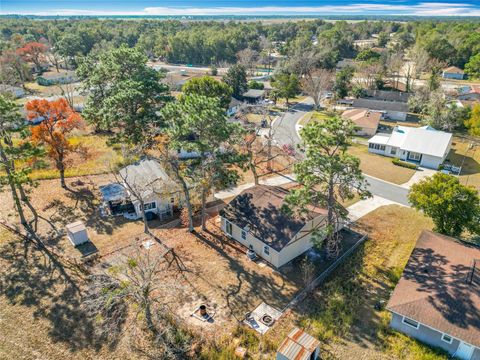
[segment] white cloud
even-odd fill
[[[391,4],[365,4],[308,6],[271,6],[247,7],[147,7],[142,10],[136,11],[112,11],[108,10],[98,11],[78,9],[63,9],[51,10],[47,12],[24,12],[24,14],[39,15],[61,15],[65,16],[86,15],[168,15],[173,16],[206,15],[321,15],[358,15],[367,14],[371,15],[380,14],[403,15],[434,16],[480,16],[480,8],[470,4],[456,3],[449,3],[423,2],[415,5]]]

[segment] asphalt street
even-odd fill
[[[307,100],[294,106],[287,112],[276,120],[274,124],[275,133],[274,134],[275,140],[279,145],[283,145],[287,144],[296,146],[300,141],[295,128],[296,123],[308,112],[313,110],[313,100],[309,97]],[[365,175],[365,178],[369,184],[368,189],[372,194],[404,205],[409,206],[407,195],[408,195],[408,189],[402,187],[382,180]]]

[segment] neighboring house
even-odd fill
[[[25,93],[24,89],[20,87],[3,84],[0,84],[0,93],[5,93],[10,94],[14,97],[16,98],[20,98],[24,96],[26,94]]]
[[[61,72],[52,71],[44,73],[37,78],[37,84],[44,86],[49,86],[59,84],[67,84],[72,83],[78,81],[75,71],[71,71],[67,70],[68,71],[59,71]]]
[[[152,213],[157,215],[161,219],[168,217],[173,215],[173,208],[183,203],[183,198],[180,194],[180,187],[172,180],[171,180],[160,164],[156,161],[151,159],[143,159],[135,163],[125,167],[119,171],[122,183],[113,183],[100,187],[105,206],[111,215],[123,215],[128,218],[134,219],[138,219],[142,217],[142,207],[139,197],[141,198],[144,204],[146,213]]]
[[[281,344],[277,351],[276,360],[315,360],[319,358],[320,350],[320,342],[316,339],[301,329],[295,327],[287,336]]]
[[[465,78],[465,74],[464,71],[459,68],[455,66],[451,66],[443,70],[442,75],[443,78],[448,79],[452,79],[461,80]]]
[[[236,114],[238,110],[241,106],[243,103],[240,101],[232,97],[227,110],[226,114],[230,117]]]
[[[286,214],[282,208],[285,199],[289,191],[280,187],[261,185],[257,185],[244,191],[233,199],[220,213],[222,230],[229,236],[251,250],[274,266],[278,268],[312,248],[312,229],[317,229],[326,225],[327,209],[312,207],[308,213],[303,217]]]
[[[380,121],[382,114],[379,112],[373,112],[368,109],[357,108],[359,109],[351,109],[347,110],[342,113],[342,118],[351,120],[357,127],[356,132],[355,130],[356,135],[365,136],[372,136],[376,134]]]
[[[472,85],[463,89],[457,97],[458,100],[467,101],[480,101],[480,85]]]
[[[366,39],[354,40],[353,43],[355,47],[362,48],[369,48],[373,47],[377,45],[378,40],[374,38],[370,38],[372,39]]]
[[[402,92],[398,91],[380,90],[373,90],[367,89],[366,91],[365,89],[366,96],[363,98],[373,99],[371,100],[392,101],[397,102],[406,103],[409,101],[408,100],[412,94],[410,93]]]
[[[265,95],[265,90],[249,89],[247,92],[243,93],[241,97],[245,101],[249,103],[256,103],[264,99]]]
[[[406,334],[423,342],[447,351],[450,355],[463,360],[480,360],[480,248],[456,241],[456,239],[428,231],[423,231],[419,238],[400,279],[386,307],[392,314],[390,326],[396,330]]]
[[[378,111],[382,112],[382,119],[401,121],[405,121],[407,117],[408,109],[408,103],[404,102],[394,101],[380,100],[364,98],[356,99],[351,101],[351,106],[355,108],[366,108],[374,111]]]
[[[403,126],[396,126],[391,134],[385,134],[381,133],[377,134],[368,140],[369,148],[369,152],[397,158],[429,168],[436,169],[443,163],[449,153],[452,142],[452,134],[445,132],[436,130],[428,126],[418,128]]]

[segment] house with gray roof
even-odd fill
[[[425,343],[444,350],[453,357],[464,360],[480,360],[480,248],[466,243],[460,242],[453,238],[429,231],[423,231],[420,236],[398,283],[389,300],[386,309],[392,313],[392,318],[390,324],[392,328]]]
[[[379,133],[368,140],[369,147],[368,152],[396,158],[405,161],[414,163],[427,168],[438,169],[440,165],[444,162],[450,151],[453,137],[451,133],[436,130],[430,126],[426,126],[418,128],[403,126],[396,126],[391,134],[383,133]]]
[[[118,182],[100,186],[100,191],[103,197],[104,209],[109,213],[113,215],[123,215],[130,219],[138,219],[142,217],[143,206],[148,218],[157,216],[161,219],[171,216],[175,205],[181,204],[183,199],[180,187],[170,178],[158,161],[149,158],[145,158],[123,168],[119,171]]]
[[[354,108],[366,108],[373,111],[377,111],[382,113],[382,118],[389,120],[404,121],[406,120],[408,111],[408,103],[404,102],[387,100],[383,100],[374,98],[359,98],[351,101],[351,106]]]
[[[312,205],[306,214],[296,215],[285,212],[283,207],[285,199],[289,192],[288,190],[277,186],[257,185],[244,191],[234,198],[220,213],[222,230],[228,236],[251,250],[275,267],[280,267],[313,247],[312,239],[313,229],[320,229],[326,225],[327,210]]]

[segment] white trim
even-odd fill
[[[442,333],[441,340],[449,344],[452,344],[454,338],[451,336],[445,333]],[[449,341],[444,338],[445,337],[449,337],[450,339]]]
[[[403,316],[402,319],[402,323],[413,328],[418,330],[420,326],[420,324],[419,322],[407,317]],[[412,324],[408,323],[405,321],[406,319],[412,322],[418,324],[415,326]]]
[[[225,220],[225,232],[229,237],[233,238],[233,224],[229,221],[226,219]],[[228,226],[230,226],[230,234],[228,231]]]

